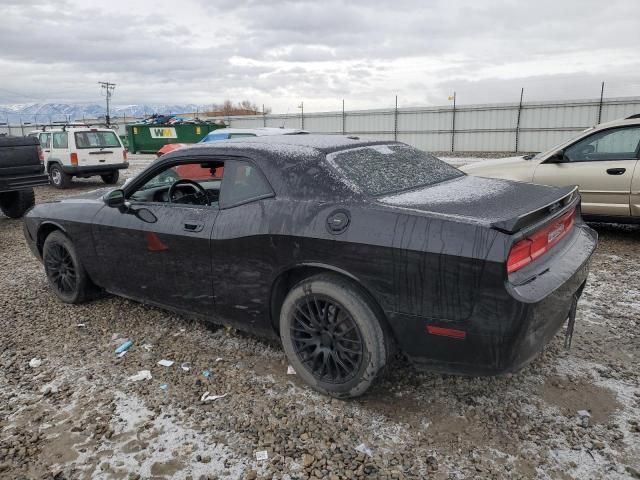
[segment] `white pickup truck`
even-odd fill
[[[44,154],[44,163],[52,184],[59,189],[67,188],[74,176],[84,178],[99,175],[106,184],[116,184],[119,178],[119,170],[128,168],[127,153],[118,136],[111,128],[94,128],[86,126],[62,126],[29,132],[30,135],[38,138]]]

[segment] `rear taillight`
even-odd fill
[[[77,166],[78,164],[78,157],[77,153],[71,153],[70,156],[70,161],[72,165]]]
[[[569,233],[575,221],[576,215],[576,208],[566,213],[553,222],[523,239],[517,242],[512,247],[507,262],[507,269],[508,273],[512,273],[524,267],[547,252],[563,238]]]
[[[42,148],[38,145],[37,147],[38,155],[39,160],[41,164],[44,164],[44,156]]]
[[[126,164],[128,160],[127,157],[127,153],[126,149],[124,150],[123,151],[123,160]]]

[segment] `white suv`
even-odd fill
[[[119,178],[119,170],[128,168],[127,153],[116,133],[112,130],[107,128],[101,128],[63,126],[30,132],[29,136],[35,136],[39,139],[44,155],[44,162],[52,184],[58,188],[67,188],[73,176],[84,178],[99,175],[106,184],[116,184]]]

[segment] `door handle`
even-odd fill
[[[626,172],[626,168],[611,168],[606,170],[607,174],[612,175],[621,175],[625,173]]]
[[[184,227],[183,227],[185,231],[194,232],[199,232],[203,230],[204,224],[200,222],[187,222],[189,223],[184,223]]]

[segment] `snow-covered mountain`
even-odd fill
[[[23,122],[39,123],[55,121],[74,121],[86,119],[93,119],[104,117],[106,110],[105,105],[93,104],[40,103],[0,105],[0,122],[17,123]],[[208,105],[184,104],[178,105],[142,104],[132,105],[111,105],[111,117],[130,117],[142,118],[153,113],[170,114],[210,110],[212,106]]]

